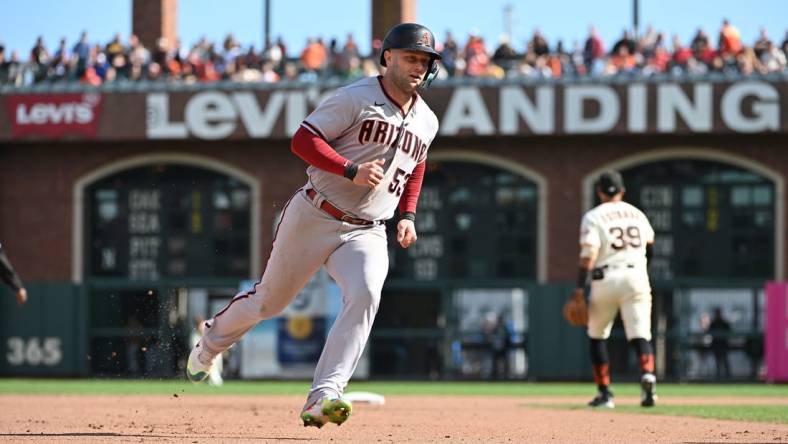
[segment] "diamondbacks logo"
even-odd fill
[[[417,43],[421,46],[425,46],[430,47],[432,46],[432,40],[429,33],[430,32],[424,31],[420,39]]]

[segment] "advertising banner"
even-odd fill
[[[10,95],[6,97],[5,103],[10,122],[12,138],[20,138],[29,135],[43,136],[45,138],[56,139],[68,134],[76,134],[88,139],[93,139],[97,135],[98,124],[102,103],[102,95],[94,93],[84,94],[48,94]]]

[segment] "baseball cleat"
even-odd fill
[[[187,376],[190,381],[194,383],[199,383],[205,380],[209,375],[212,366],[216,356],[211,357],[207,351],[201,346],[201,342],[198,342],[192,350],[187,361],[186,370]]]
[[[342,425],[349,417],[352,411],[352,404],[347,400],[340,398],[331,399],[329,398],[324,398],[315,402],[304,410],[300,416],[303,422],[304,427],[313,426],[319,428],[329,422],[339,425]]]
[[[656,393],[656,378],[654,374],[649,373],[645,373],[641,378],[641,407],[653,407],[657,398]]]
[[[591,400],[588,404],[589,407],[598,408],[609,408],[611,409],[615,407],[612,393],[608,391],[606,392],[600,391],[595,398]]]

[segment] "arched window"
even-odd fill
[[[652,279],[663,280],[678,278],[773,278],[775,268],[775,184],[768,178],[738,166],[710,160],[690,159],[674,159],[646,163],[621,170],[627,190],[625,199],[645,211],[656,231],[655,256],[650,267]]]
[[[429,160],[419,202],[416,229],[419,237],[417,243],[405,250],[395,245],[395,222],[389,225],[392,257],[389,277],[393,279],[402,278],[427,281],[441,279],[537,278],[538,258],[537,232],[538,228],[539,190],[535,182],[515,172],[491,165],[465,160]]]
[[[143,281],[152,281],[168,278],[247,278],[250,274],[250,230],[252,194],[248,185],[228,175],[200,167],[164,162],[132,167],[102,178],[88,185],[85,189],[83,238],[85,247],[84,275],[88,277],[113,277]]]

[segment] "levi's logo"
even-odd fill
[[[59,94],[25,95],[11,95],[6,98],[6,106],[10,118],[13,137],[22,137],[29,134],[43,135],[53,139],[69,133],[80,133],[87,137],[94,137],[98,126],[98,115],[102,101],[101,94],[89,94]]]

